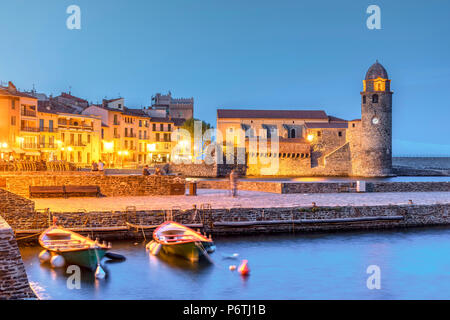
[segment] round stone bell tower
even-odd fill
[[[369,69],[363,82],[363,92],[361,92],[361,127],[360,138],[361,136],[359,167],[356,171],[359,176],[375,177],[392,176],[392,93],[390,87],[390,80],[384,67],[377,61]]]

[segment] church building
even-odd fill
[[[232,144],[236,146],[245,146],[246,153],[247,175],[261,175],[261,169],[267,166],[267,161],[261,161],[261,157],[268,158],[277,158],[279,166],[277,176],[346,176],[383,177],[392,175],[392,93],[390,87],[390,80],[384,67],[378,61],[369,68],[363,81],[363,90],[361,94],[361,118],[354,120],[345,120],[329,115],[324,110],[265,110],[217,109],[217,127],[224,137],[233,137]],[[278,152],[272,153],[270,148],[262,152],[249,147],[249,142],[252,138],[264,135],[271,141],[273,133],[277,133],[279,144]],[[253,158],[257,161],[249,161]]]

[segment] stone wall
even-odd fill
[[[102,195],[110,197],[115,196],[132,196],[155,195],[166,195],[170,194],[170,185],[174,183],[185,183],[184,178],[173,176],[153,176],[131,175],[106,175],[97,173],[83,172],[69,174],[65,173],[55,173],[49,174],[40,174],[38,173],[24,174],[2,175],[1,177],[6,180],[6,185],[5,189],[16,194],[27,197],[29,196],[29,186],[51,186],[74,185],[92,185],[99,186],[101,191]]]
[[[406,205],[319,207],[265,208],[240,208],[201,210],[197,209],[174,211],[151,210],[120,212],[95,212],[51,213],[58,218],[58,223],[62,226],[70,228],[88,228],[103,227],[103,230],[85,231],[91,235],[91,231],[102,240],[108,240],[128,238],[141,238],[144,232],[147,237],[151,237],[152,229],[138,230],[127,227],[127,223],[156,226],[167,219],[174,220],[184,224],[194,224],[199,227],[203,226],[204,231],[215,235],[290,232],[340,230],[403,227],[438,225],[450,225],[450,204],[436,204],[432,205]],[[22,219],[21,225],[16,225],[15,228],[27,228]],[[116,229],[108,231],[107,227]],[[168,216],[171,211],[172,216]]]
[[[238,181],[238,190],[280,193],[284,194],[305,193],[329,193],[352,192],[356,192],[356,181],[330,182],[288,182],[254,181]],[[450,181],[448,182],[366,182],[366,192],[450,192]],[[198,188],[203,189],[230,189],[230,184],[228,180],[204,180],[198,182]]]
[[[226,164],[213,164],[209,165],[204,163],[196,164],[192,163],[188,164],[175,164],[171,163],[169,167],[169,173],[177,173],[187,177],[208,177],[212,178],[219,177],[224,177],[229,176],[231,170],[236,169],[241,176],[246,174],[246,165]]]
[[[36,298],[29,284],[25,269],[13,231],[9,225],[5,221],[1,216],[0,218],[0,299],[25,299]]]
[[[35,204],[34,202],[28,199],[8,191],[0,188],[0,213],[4,216],[10,213],[14,213],[16,212],[32,214],[34,212]]]
[[[448,182],[371,182],[367,183],[367,191],[370,192],[450,192],[450,177]]]

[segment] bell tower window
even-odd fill
[[[375,93],[372,97],[372,103],[378,103],[378,95],[376,94]]]
[[[362,98],[363,104],[367,103],[366,102],[366,98],[365,94]]]

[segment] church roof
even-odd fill
[[[368,70],[366,74],[365,80],[377,79],[378,78],[388,79],[388,75],[387,72],[383,66],[377,60]]]
[[[259,110],[237,109],[217,109],[217,118],[237,118],[270,119],[314,119],[329,120],[325,112],[321,110]]]

